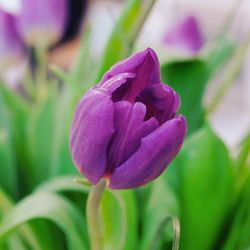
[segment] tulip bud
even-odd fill
[[[18,19],[18,28],[23,39],[27,45],[37,47],[47,47],[52,45],[58,41],[62,35],[62,34],[66,20],[67,12],[67,4],[66,0],[22,0],[22,7],[21,12]]]
[[[194,53],[198,52],[203,45],[203,40],[202,35],[199,28],[198,22],[194,16],[189,16],[183,20],[174,27],[171,31],[167,33],[163,39],[164,44],[171,46],[186,52]]]
[[[176,113],[179,108],[180,100],[178,95],[172,88],[160,82],[160,72],[158,59],[154,51],[150,48],[138,53],[129,58],[114,65],[104,76],[98,85],[90,89],[81,100],[76,110],[73,121],[70,140],[70,147],[73,160],[79,171],[91,182],[95,185],[102,178],[108,179],[109,187],[113,189],[122,189],[135,188],[143,185],[155,179],[163,172],[179,151],[183,142],[186,132],[186,122],[184,117],[180,115],[176,117]]]
[[[16,27],[16,20],[14,16],[6,12],[4,12],[0,10],[0,65],[1,71],[4,70],[10,66],[14,64],[16,64],[19,59],[23,58],[24,52],[24,47],[18,35]]]

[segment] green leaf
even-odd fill
[[[230,220],[231,221],[233,217],[233,219],[232,223],[230,225],[230,229],[229,233],[226,237],[224,245],[222,248],[223,250],[240,249],[248,249],[250,246],[250,239],[249,235],[250,229],[250,195],[249,197],[250,189],[250,176],[248,171],[248,175],[246,178],[245,184],[239,197],[240,198],[236,200],[236,203],[231,215]]]
[[[229,158],[227,150],[222,142],[216,136],[208,126],[205,127],[190,137],[185,143],[181,151],[171,167],[175,170],[178,178],[178,183],[177,192],[179,197],[180,203],[181,236],[180,245],[180,249],[190,250],[206,250],[215,249],[214,246],[225,219],[232,207],[232,202],[234,199],[234,182],[232,164]]]
[[[78,177],[79,179],[79,176],[77,176],[71,175],[73,176],[69,176],[57,177],[53,179],[43,183],[41,185],[36,188],[36,192],[47,192],[51,193],[56,192],[81,192],[88,193],[89,189],[89,186],[84,185],[77,183],[74,180]]]
[[[49,161],[50,166],[49,169],[50,173],[50,177],[52,177],[69,174],[77,174],[77,170],[72,161],[72,158],[69,149],[69,137],[73,111],[72,99],[72,95],[68,92],[66,87],[60,95],[55,102],[54,107],[54,115],[53,120],[51,126],[52,133],[52,137],[50,138],[51,142],[50,163]]]
[[[10,118],[7,110],[7,106],[4,101],[3,96],[0,88],[0,166],[1,170],[0,179],[0,187],[1,187],[10,194],[14,196],[16,196],[17,192],[17,182],[16,161],[16,157],[13,144],[11,127]]]
[[[248,165],[248,161],[250,153],[250,133],[248,133],[245,137],[240,145],[239,144],[238,151],[239,151],[236,158],[235,157],[234,163],[237,176],[237,187],[240,193],[249,175],[250,169]]]
[[[60,93],[52,90],[50,94],[32,108],[28,123],[27,130],[28,134],[27,138],[28,152],[30,168],[28,172],[32,177],[27,178],[31,188],[49,178],[60,175],[78,173],[72,162],[69,150],[69,141],[68,141],[70,129],[71,117],[73,112],[72,99],[71,93],[67,93],[67,88],[63,88]]]
[[[188,133],[190,134],[196,130],[201,127],[204,121],[204,110],[202,106],[202,99],[207,81],[208,81],[208,72],[206,63],[200,59],[188,59],[190,60],[175,61],[162,65],[161,69],[162,75],[162,81],[167,84],[174,88],[180,95],[181,99],[181,106],[179,112],[184,115],[187,119],[188,125]]]
[[[81,41],[80,48],[76,61],[71,70],[69,77],[69,81],[72,87],[73,91],[77,96],[81,95],[95,83],[95,77],[98,69],[98,65],[96,61],[94,59],[92,54],[91,53],[91,43],[92,39],[91,35],[91,31],[88,27],[87,29],[82,35]]]
[[[103,225],[104,245],[104,250],[125,250],[136,249],[137,237],[137,229],[136,212],[135,202],[133,194],[133,191],[130,190],[126,191],[111,191],[105,192],[101,202],[101,219]]]
[[[49,220],[53,222],[64,232],[68,242],[69,249],[75,250],[76,249],[82,250],[87,249],[86,230],[83,216],[81,214],[76,207],[72,204],[66,199],[60,196],[55,194],[40,193],[36,193],[28,197],[23,200],[14,207],[4,218],[0,226],[0,240],[2,240],[12,231],[13,231],[20,225],[34,219],[41,218]]]
[[[5,242],[0,242],[0,249],[18,249],[22,250],[25,249],[23,243],[21,239],[17,234],[13,234],[12,236],[8,238]],[[0,223],[1,221],[3,216],[12,206],[11,202],[5,193],[0,189]]]
[[[55,101],[53,97],[49,97],[33,106],[29,119],[27,130],[28,136],[26,140],[27,141],[29,158],[30,162],[30,169],[28,170],[26,169],[28,175],[29,187],[31,189],[35,186],[48,178],[50,173],[50,162],[52,150],[53,128],[54,123],[55,107]]]
[[[138,214],[135,197],[133,190],[121,190],[123,191],[119,191],[124,203],[125,203],[125,212],[124,210],[122,211],[126,213],[127,216],[126,221],[127,225],[126,230],[127,228],[125,245],[123,249],[124,250],[137,249],[138,239]]]
[[[14,233],[7,238],[6,242],[0,242],[0,250],[2,246],[1,243],[3,244],[6,243],[6,249],[8,245],[10,249],[23,249],[24,245],[23,246],[23,241],[25,241],[31,248],[35,250],[39,250],[42,249],[39,245],[39,244],[38,240],[36,236],[29,225],[25,224],[26,225],[22,225],[18,231],[18,232]],[[3,190],[0,189],[0,223],[5,214],[6,214],[14,207],[13,203]],[[50,249],[52,248],[47,248]]]
[[[222,66],[226,64],[233,54],[235,47],[232,41],[228,40],[226,37],[222,36],[223,37],[219,37],[213,44],[210,50],[207,54],[205,59],[208,66],[208,70],[210,75],[213,76]]]
[[[25,99],[21,97],[19,93],[0,85],[0,91],[5,103],[8,109],[9,119],[9,123],[8,127],[12,132],[11,137],[13,144],[13,150],[14,150],[17,163],[16,172],[18,168],[18,181],[16,181],[16,184],[19,184],[18,191],[18,195],[21,196],[26,188],[27,173],[30,171],[26,171],[29,167],[28,159],[27,154],[27,143],[23,143],[27,141],[27,123],[29,116],[28,104]],[[15,181],[14,177],[12,181]],[[20,182],[22,182],[20,186]]]
[[[240,171],[242,167],[244,167],[247,163],[248,158],[250,154],[250,130],[243,140],[240,146],[240,150],[235,161],[235,163],[237,167],[237,171]]]
[[[118,21],[105,49],[99,72],[98,71],[97,83],[102,76],[113,64],[126,57],[130,55],[135,41],[143,25],[145,20],[153,6],[156,0],[148,0],[144,1],[138,0],[129,0],[127,5],[124,10],[124,12],[121,17]]]
[[[143,217],[143,236],[141,244],[141,250],[150,250],[149,246],[154,245],[155,238],[159,229],[160,225],[168,218],[178,216],[179,211],[178,210],[178,202],[172,189],[171,188],[162,176],[153,183],[153,186],[148,203],[146,205],[146,209],[145,213]],[[161,242],[168,238],[168,242],[172,240],[172,233],[168,229],[168,235],[164,236],[163,234],[159,239],[159,234],[157,240]]]

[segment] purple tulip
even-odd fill
[[[176,117],[176,111],[179,109],[180,101],[178,94],[168,86],[160,82],[160,75],[159,62],[157,56],[153,50],[149,48],[142,52],[137,53],[129,58],[118,63],[111,68],[104,76],[101,81],[97,86],[90,89],[81,100],[77,108],[73,121],[70,141],[70,145],[73,161],[80,171],[92,184],[96,184],[101,178],[108,178],[109,188],[116,189],[122,189],[135,188],[143,185],[155,179],[163,172],[179,151],[183,142],[186,132],[186,122],[184,117],[180,115]]]
[[[18,35],[16,27],[16,20],[14,16],[6,12],[4,12],[0,10],[0,64],[1,68],[0,71],[5,71],[7,67],[11,66],[17,63],[20,59],[22,60],[24,56],[24,47]]]
[[[28,45],[33,46],[43,46],[47,47],[52,45],[58,41],[62,35],[67,16],[67,4],[66,0],[21,0],[22,4],[22,10],[19,16],[18,20],[19,30],[21,35],[23,39]]]
[[[166,35],[163,39],[163,42],[167,45],[174,47],[187,52],[195,53],[199,51],[203,45],[203,38],[201,32],[199,28],[198,22],[194,16],[188,16],[169,32]]]

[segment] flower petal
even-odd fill
[[[17,59],[18,58],[23,59],[25,52],[24,46],[18,34],[17,27],[16,28],[17,22],[15,16],[3,11],[0,8],[0,32],[1,36],[0,45],[0,55],[1,55],[0,59],[1,71],[3,67],[3,65],[5,65],[9,66],[10,62],[13,65]]]
[[[147,136],[142,139],[141,145],[137,151],[125,162],[114,171],[110,178],[110,188],[115,189],[126,189],[139,187],[156,178],[164,171],[167,166],[173,159],[176,155],[180,149],[184,139],[186,132],[186,122],[184,116],[180,116],[168,121],[161,126],[153,132]]]
[[[65,0],[21,0],[22,7],[22,11],[18,17],[18,29],[22,38],[27,44],[31,46],[42,45],[50,46],[56,42],[61,38],[63,30],[67,20],[67,1]]]
[[[126,160],[140,147],[141,139],[150,133],[158,127],[158,121],[154,118],[149,119],[151,120],[143,121],[146,113],[146,108],[144,104],[138,102],[133,105],[127,101],[115,102],[115,115],[114,119],[115,127],[116,132],[115,133],[113,139],[110,144],[109,150],[108,165],[108,174],[113,172],[115,168],[121,164]]]
[[[101,85],[99,85],[96,87],[94,88],[108,90],[110,93],[111,94],[120,87],[124,84],[128,82],[131,79],[136,77],[136,75],[132,73],[123,73],[116,75],[110,78],[105,82]]]
[[[136,100],[145,104],[147,108],[146,120],[147,119],[154,117],[162,124],[171,119],[174,117],[179,107],[180,103],[180,99],[178,94],[170,87],[164,84],[155,84],[149,86],[142,91],[140,95]]]
[[[195,53],[199,51],[203,45],[204,43],[203,38],[201,32],[199,28],[198,22],[194,16],[188,16],[183,20],[172,30],[168,33],[166,35],[163,40],[165,44],[184,50],[188,52]]]
[[[114,106],[110,95],[97,89],[91,89],[80,102],[77,108],[74,118],[72,126],[70,142],[70,147],[73,160],[80,172],[86,176],[93,184],[96,184],[103,175],[107,165],[107,151],[110,140],[114,132]]]
[[[112,77],[118,74],[125,73],[129,73],[127,72],[133,73],[137,75],[137,80],[135,84],[136,86],[140,83],[143,84],[147,83],[148,84],[160,83],[160,67],[158,59],[156,53],[150,48],[147,49],[141,52],[139,52],[124,60],[114,65],[104,76],[101,81],[99,85],[101,86],[106,81]]]

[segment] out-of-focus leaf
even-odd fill
[[[243,43],[239,46],[237,48],[234,52],[233,56],[232,57],[231,63],[228,65],[226,73],[223,79],[216,92],[212,97],[210,101],[207,106],[207,113],[212,113],[216,108],[229,88],[231,84],[232,84],[239,74],[241,70],[243,64],[245,60],[247,50],[248,50],[250,43],[250,32]]]
[[[232,202],[234,199],[233,172],[232,166],[227,150],[224,145],[207,125],[199,131],[191,136],[185,143],[181,151],[171,167],[177,172],[179,187],[177,187],[177,191],[180,201],[181,236],[180,245],[180,249],[191,250],[208,250],[213,249],[222,226],[225,219],[232,207]]]
[[[180,95],[181,99],[181,105],[180,112],[186,116],[188,124],[188,133],[190,134],[196,130],[201,127],[204,121],[204,111],[202,105],[202,99],[208,78],[208,74],[207,67],[205,62],[199,59],[188,59],[190,60],[179,61],[175,61],[162,65],[161,69],[163,82],[169,85],[175,89]]]
[[[143,217],[143,236],[141,244],[141,250],[149,250],[151,246],[155,239],[155,237],[160,226],[167,218],[171,217],[178,216],[179,211],[178,210],[178,202],[175,195],[168,184],[163,177],[162,177],[154,182],[153,186],[148,203],[146,205],[146,209],[145,213]],[[173,236],[171,230],[167,230],[168,235],[162,235],[156,239],[159,241],[163,241],[167,238],[171,242]],[[160,242],[159,243],[160,246]]]
[[[81,39],[80,50],[78,54],[77,59],[74,65],[73,66],[69,76],[69,80],[73,90],[73,92],[77,94],[77,96],[81,95],[89,88],[94,84],[96,74],[98,69],[98,65],[95,61],[91,53],[91,30],[87,29],[83,34]]]
[[[219,70],[221,66],[225,65],[233,54],[235,47],[233,43],[225,37],[219,37],[214,43],[212,46],[205,59],[208,66],[208,70],[211,77],[212,76]]]
[[[105,49],[99,72],[98,71],[97,83],[102,76],[113,64],[126,57],[129,56],[132,50],[134,42],[138,35],[142,26],[152,7],[156,0],[148,0],[144,1],[138,0],[129,0],[127,5],[125,9],[112,34]]]
[[[64,232],[68,242],[69,249],[75,250],[76,249],[87,249],[86,230],[83,217],[76,207],[72,204],[66,199],[55,194],[37,193],[28,197],[23,200],[12,209],[4,218],[0,226],[0,240],[2,240],[12,231],[16,229],[16,227],[33,219],[40,218],[49,220],[53,222]]]
[[[52,133],[51,142],[50,167],[49,172],[50,170],[50,177],[52,177],[69,174],[77,174],[76,167],[73,165],[71,155],[69,149],[69,138],[70,128],[73,111],[72,99],[72,95],[66,91],[68,89],[62,89],[64,90],[57,99],[54,106],[54,115],[51,129],[53,134]]]
[[[30,180],[30,188],[31,188],[49,178],[60,175],[77,172],[75,167],[73,166],[69,150],[68,141],[70,126],[70,119],[72,114],[71,95],[67,93],[67,89],[61,93],[53,92],[46,98],[40,102],[39,102],[32,108],[27,129],[28,136],[27,139],[28,149],[30,164],[30,170],[28,171],[31,175]],[[57,94],[57,97],[53,96]]]
[[[119,191],[109,191],[105,192],[101,202],[101,215],[103,227],[104,245],[104,250],[125,250],[136,249],[137,239],[137,235],[136,231],[137,229],[136,212],[135,202],[132,190],[117,192]]]
[[[7,191],[10,195],[16,196],[17,188],[17,180],[16,161],[16,157],[13,145],[13,140],[11,132],[11,125],[8,112],[7,110],[7,106],[4,101],[2,93],[0,88],[0,167],[1,171],[0,178],[0,187]]]
[[[74,181],[79,176],[72,176],[74,175],[70,176],[57,177],[53,179],[43,183],[35,190],[38,192],[71,192],[81,192],[88,193],[89,189],[89,186],[84,186],[79,184]]]
[[[25,246],[28,245],[33,249],[36,250],[40,250],[42,249],[39,244],[38,240],[36,236],[33,232],[29,225],[25,224],[26,225],[22,225],[19,229],[18,232],[11,234],[8,238],[7,236],[6,242],[0,242],[0,249],[4,249],[6,248],[2,247],[1,243],[6,243],[5,245],[7,250],[7,246],[9,246],[8,250],[9,248],[10,250],[15,249],[26,249]],[[0,225],[5,214],[6,214],[14,207],[13,203],[7,195],[0,188]],[[23,244],[24,240],[26,244],[26,245]],[[46,249],[50,249],[52,248],[48,248]]]
[[[28,150],[30,161],[30,168],[28,171],[26,168],[27,173],[29,176],[29,181],[30,189],[48,178],[50,174],[50,162],[52,150],[53,130],[55,111],[55,100],[51,97],[49,97],[33,106],[32,110],[27,128],[27,133],[28,135],[26,141],[28,144]]]
[[[248,133],[244,139],[240,146],[240,151],[236,158],[235,163],[237,167],[237,171],[240,171],[247,163],[247,161],[250,156],[250,132],[248,132]]]
[[[15,156],[17,160],[16,169],[18,169],[18,180],[15,184],[19,184],[18,195],[22,195],[22,194],[26,188],[27,178],[28,173],[27,169],[29,169],[27,150],[27,144],[25,143],[27,139],[27,122],[29,118],[29,110],[28,108],[30,104],[25,99],[21,97],[20,93],[14,91],[5,87],[5,86],[0,84],[0,91],[8,109],[9,117],[9,127],[12,131],[12,135],[13,145],[15,152]]]
[[[248,162],[250,159],[250,133],[248,133],[242,142],[239,146],[239,151],[235,160],[234,161],[235,168],[237,176],[236,182],[238,191],[240,193],[245,184],[246,181],[249,176],[250,167],[248,166]]]
[[[16,234],[13,234],[12,236],[8,238],[5,242],[0,242],[0,249],[7,249],[5,250],[11,249],[16,249],[25,250],[25,247],[23,243],[21,238]],[[6,214],[7,210],[9,210],[12,206],[11,202],[5,193],[0,189],[0,223],[5,212]]]
[[[122,190],[124,191],[119,191],[125,204],[125,212],[127,216],[126,220],[127,226],[126,239],[125,243],[124,250],[137,249],[138,237],[138,232],[137,234],[138,226],[138,214],[135,197],[134,192],[131,190]]]
[[[241,217],[240,221],[241,219],[242,224],[240,225],[234,225],[242,230],[240,230],[239,238],[237,243],[237,247],[234,249],[249,249],[250,247],[250,239],[249,235],[250,229],[250,199],[249,195],[250,191],[250,179],[249,177],[246,189],[244,191],[246,192],[243,194],[242,201],[242,206],[240,210]]]
[[[226,240],[223,247],[222,248],[223,250],[240,249],[249,249],[250,247],[250,239],[249,235],[250,229],[250,194],[249,196],[250,190],[250,179],[249,170],[248,172],[248,176],[246,180],[240,196],[235,205],[235,207],[233,211],[232,212],[231,218],[233,218],[233,222],[230,225],[230,231],[228,235],[226,235]]]

